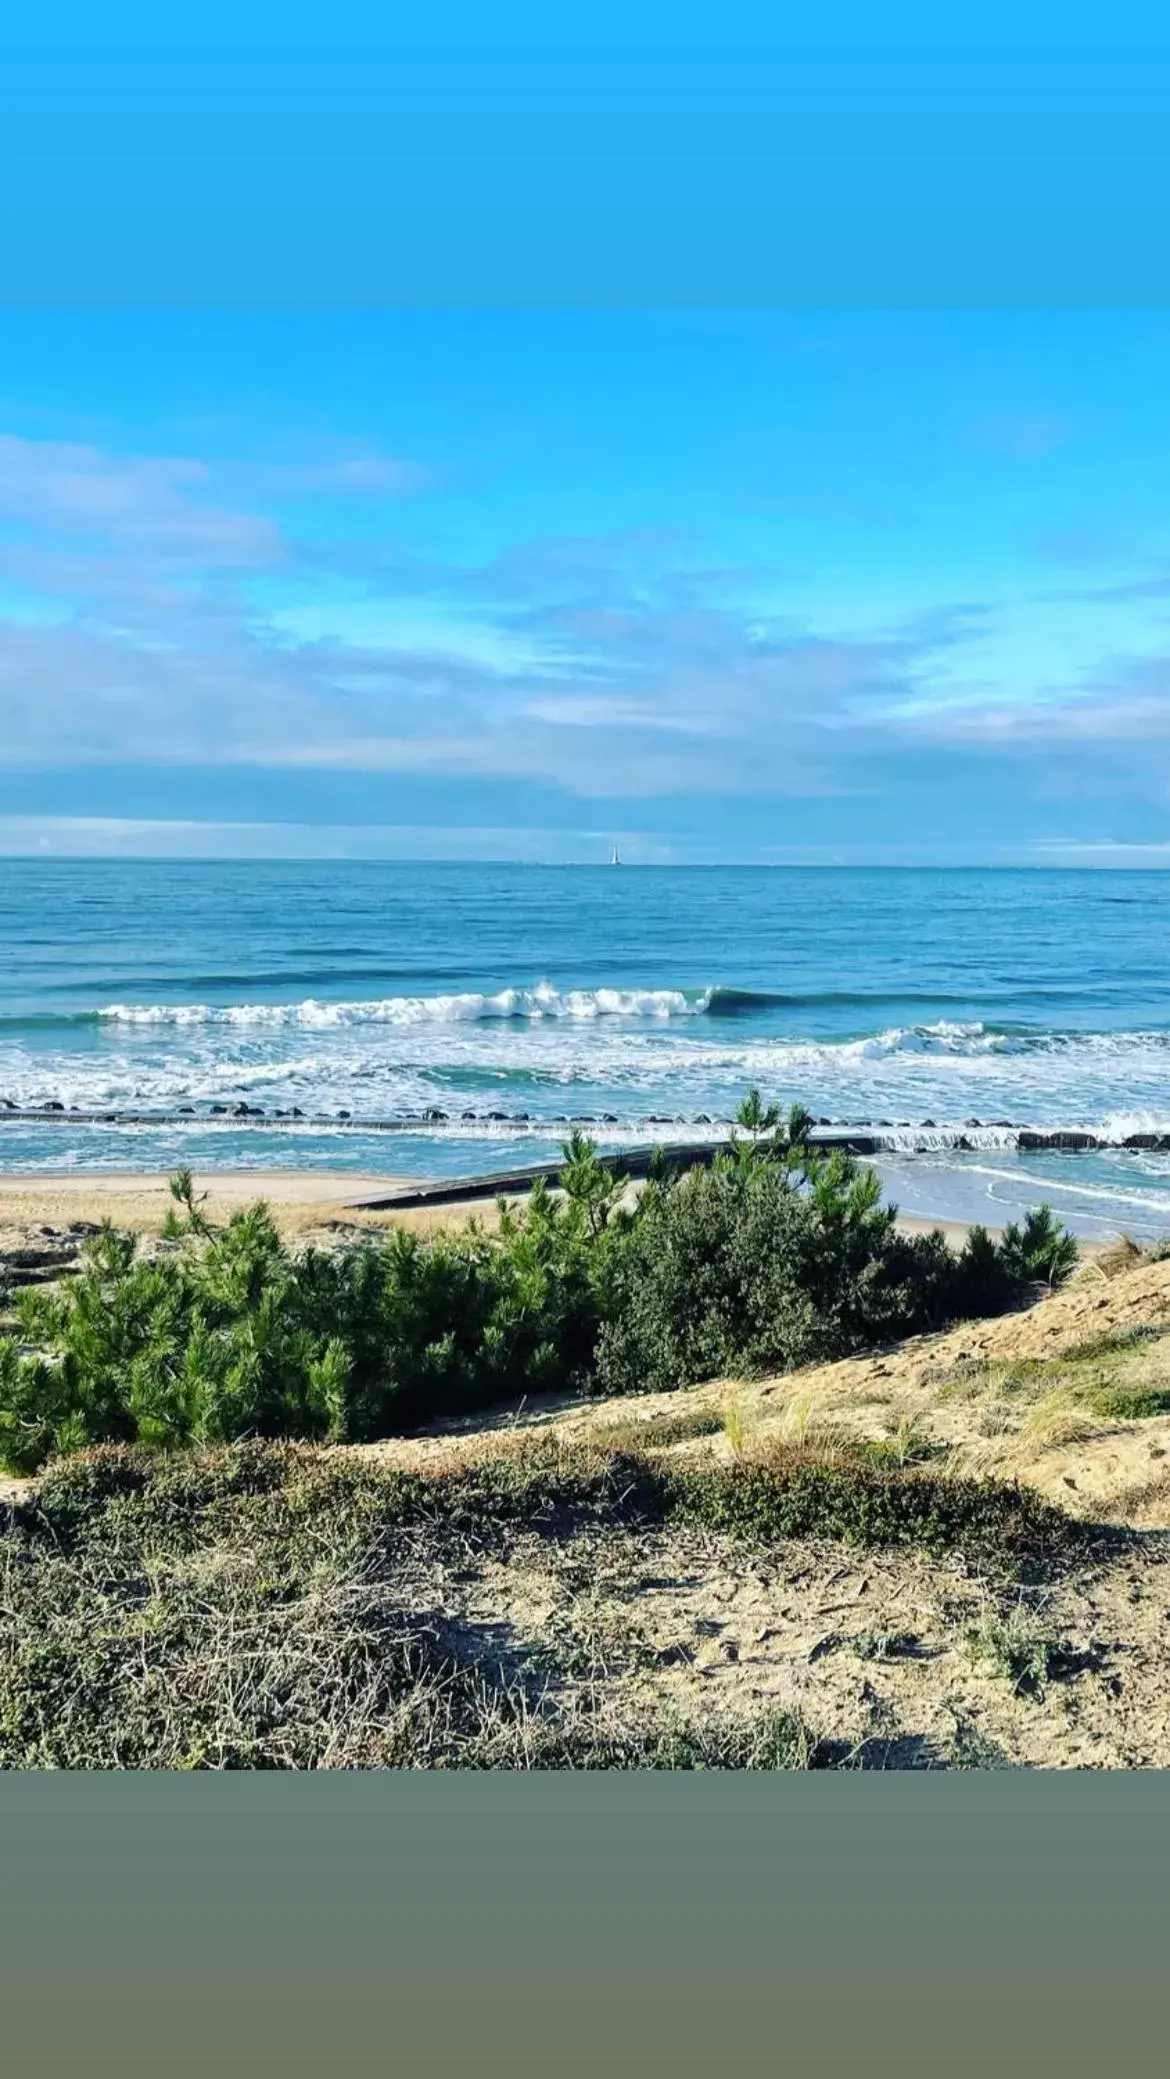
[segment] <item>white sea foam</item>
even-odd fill
[[[940,1020],[841,1039],[703,1037],[702,1020],[717,992],[646,988],[561,990],[543,982],[532,988],[508,988],[492,994],[478,992],[339,1001],[311,998],[291,1003],[187,1004],[108,1004],[96,1014],[106,1028],[219,1028],[240,1033],[291,1030],[337,1032],[365,1027],[421,1030],[449,1028],[452,1036],[467,1028],[511,1026],[521,1046],[521,1035],[546,1026],[590,1027],[599,1021],[620,1020],[636,1037],[638,1027],[660,1030],[683,1020],[711,1066],[752,1060],[783,1072],[815,1067],[818,1063],[861,1066],[908,1056],[975,1064],[1016,1056],[1095,1061],[1103,1068],[1144,1053],[1166,1057],[1170,1035],[1152,1032],[1006,1034],[977,1021]]]
[[[561,991],[544,981],[533,988],[510,988],[491,994],[476,992],[432,996],[399,996],[364,1001],[332,1002],[313,998],[290,1004],[247,1003],[227,1006],[110,1004],[97,1015],[109,1024],[152,1026],[218,1025],[263,1028],[300,1027],[318,1029],[368,1024],[397,1026],[438,1025],[500,1020],[539,1021],[546,1019],[588,1021],[606,1017],[659,1020],[701,1016],[709,1006],[710,990],[690,996],[680,990],[603,988]]]
[[[769,1099],[801,1099],[818,1115],[879,1134],[895,1170],[918,1163],[957,1172],[1003,1159],[1014,1176],[1015,1126],[1081,1126],[1116,1139],[1140,1132],[1170,1132],[1170,1058],[1166,1033],[1136,1030],[1090,1033],[1000,1030],[994,1021],[939,1019],[852,1033],[810,1030],[805,1018],[822,1015],[776,999],[727,998],[731,992],[636,988],[563,989],[543,982],[533,988],[331,1002],[314,997],[291,1003],[114,1003],[64,1041],[47,1031],[0,1038],[0,1096],[32,1109],[53,1100],[81,1110],[197,1111],[204,1116],[149,1139],[161,1167],[185,1136],[232,1133],[230,1120],[208,1121],[207,1106],[243,1100],[266,1111],[301,1109],[306,1120],[279,1128],[306,1149],[316,1135],[342,1146],[315,1115],[349,1112],[354,1121],[420,1117],[433,1106],[445,1113],[441,1137],[459,1144],[558,1139],[567,1113],[591,1114],[599,1140],[699,1135],[703,1118],[727,1121],[752,1083]],[[1131,1189],[1165,1190],[1166,1156],[1118,1158]],[[1069,1155],[1059,1174],[1108,1191],[1111,1179]],[[238,1142],[276,1145],[277,1135],[250,1119]],[[35,1143],[48,1151],[64,1128],[46,1123]],[[674,1125],[647,1126],[649,1114],[666,1115]]]
[[[856,1040],[839,1042],[836,1049],[843,1059],[876,1060],[898,1054],[949,1055],[967,1057],[1010,1052],[1018,1044],[1004,1034],[987,1030],[981,1022],[961,1023],[941,1020],[927,1025],[891,1028],[875,1035]]]
[[[387,1116],[438,1105],[445,1109],[616,1112],[628,1119],[647,1112],[730,1114],[752,1082],[779,1099],[798,1096],[824,1115],[906,1133],[906,1145],[922,1146],[924,1132],[966,1130],[976,1145],[1000,1145],[998,1121],[1087,1127],[1120,1139],[1127,1133],[1170,1130],[1170,1088],[1166,1035],[1155,1033],[1008,1035],[974,1021],[901,1026],[854,1038],[768,1036],[695,1015],[701,1000],[670,991],[529,992],[546,1006],[538,1017],[518,1012],[519,991],[491,997],[394,998],[355,1004],[110,1006],[89,1046],[0,1043],[0,1095],[29,1106],[54,1099],[83,1108],[111,1105],[171,1106],[245,1096],[261,1103],[324,1110],[345,1106],[357,1116]]]

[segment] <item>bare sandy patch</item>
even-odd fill
[[[270,1206],[280,1232],[289,1238],[342,1228],[380,1230],[401,1225],[422,1233],[464,1224],[477,1215],[489,1229],[497,1216],[491,1201],[434,1208],[372,1210],[361,1202],[412,1183],[405,1177],[322,1170],[245,1170],[198,1173],[197,1192],[211,1218],[221,1220],[261,1199]],[[0,1175],[0,1251],[27,1229],[46,1227],[65,1229],[80,1223],[95,1225],[107,1219],[124,1231],[157,1236],[171,1207],[170,1172],[90,1172],[67,1174],[47,1172]]]

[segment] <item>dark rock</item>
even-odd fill
[[[1170,1148],[1170,1135],[1151,1133],[1136,1133],[1124,1138],[1122,1145],[1126,1150],[1163,1152]]]
[[[76,1249],[59,1245],[55,1247],[39,1248],[32,1246],[20,1246],[6,1251],[3,1260],[6,1266],[21,1271],[56,1269],[76,1258]],[[54,1230],[41,1230],[47,1235],[53,1234]]]
[[[212,1115],[225,1115],[228,1109],[226,1105],[217,1102],[210,1105],[210,1111]]]
[[[936,1129],[936,1122],[932,1119],[927,1118],[921,1122],[922,1129]]]
[[[303,1111],[298,1107],[293,1106],[290,1116],[295,1119],[300,1119],[304,1117]]]
[[[529,1112],[519,1112],[513,1115],[513,1119],[515,1123],[527,1123],[530,1117]]]
[[[980,1119],[974,1117],[967,1119],[965,1125],[969,1128],[978,1128],[982,1125]]]
[[[505,1122],[508,1115],[501,1111],[495,1110],[488,1112],[485,1116],[489,1122]]]
[[[472,1110],[466,1110],[461,1115],[461,1119],[466,1122],[475,1121],[478,1115]]]
[[[424,1112],[424,1120],[429,1123],[446,1123],[448,1116],[445,1111],[435,1107],[428,1107]]]
[[[337,1119],[341,1121],[346,1121],[350,1119],[352,1115],[350,1111],[346,1109],[340,1109],[337,1113]]]
[[[188,1105],[179,1108],[179,1116],[194,1116],[194,1107]]]
[[[601,1123],[614,1124],[619,1123],[618,1116],[610,1113],[601,1115]]]
[[[1066,1130],[1040,1132],[1024,1129],[1019,1134],[1019,1146],[1021,1150],[1037,1150],[1048,1149],[1068,1152],[1096,1148],[1099,1144],[1097,1136],[1086,1132]]]

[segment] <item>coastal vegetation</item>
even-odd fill
[[[1082,1529],[1037,1496],[1002,1482],[954,1483],[898,1469],[862,1452],[816,1459],[797,1448],[776,1450],[746,1469],[677,1470],[653,1456],[536,1443],[435,1476],[392,1470],[355,1455],[259,1441],[173,1456],[113,1446],[59,1461],[0,1527],[0,1767],[504,1766],[509,1767],[804,1767],[866,1762],[865,1739],[826,1740],[790,1704],[724,1714],[645,1692],[647,1679],[680,1664],[680,1649],[639,1624],[635,1595],[679,1573],[698,1545],[725,1554],[728,1569],[756,1564],[786,1538],[957,1556],[1014,1597],[1022,1580],[1054,1581],[1089,1549]],[[514,1605],[487,1622],[474,1597],[509,1579]],[[700,1617],[698,1637],[720,1629]]]
[[[6,1418],[35,1478],[7,1483],[0,1505],[0,1767],[798,1769],[1165,1765],[1167,1744],[1164,1614],[1170,1594],[1170,1267],[1160,1251],[1117,1245],[1070,1280],[1067,1241],[1045,1216],[960,1250],[897,1231],[862,1167],[815,1156],[799,1113],[782,1121],[755,1103],[711,1169],[624,1193],[583,1142],[566,1149],[565,1188],[505,1214],[498,1232],[459,1229],[287,1245],[255,1207],[215,1226],[189,1177],[176,1177],[170,1233],[159,1243],[95,1233],[80,1269],[25,1291],[5,1319]]]
[[[498,1234],[477,1229],[424,1237],[403,1231],[335,1250],[289,1248],[262,1203],[213,1228],[186,1171],[173,1179],[174,1208],[162,1246],[146,1252],[136,1238],[105,1227],[88,1245],[79,1273],[55,1286],[22,1291],[0,1343],[0,1458],[12,1472],[31,1473],[51,1458],[99,1444],[212,1447],[248,1438],[360,1443],[541,1391],[627,1393],[677,1387],[725,1374],[747,1376],[830,1360],[963,1318],[1006,1311],[1038,1283],[1059,1284],[1075,1262],[1075,1245],[1043,1207],[997,1240],[976,1227],[958,1253],[938,1234],[904,1236],[873,1172],[842,1152],[822,1153],[809,1142],[810,1116],[797,1105],[783,1118],[753,1091],[741,1109],[738,1129],[710,1166],[652,1178],[633,1199],[579,1133],[566,1142],[558,1192],[538,1183],[523,1208],[502,1207]]]

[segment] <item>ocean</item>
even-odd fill
[[[1017,1129],[1080,1128],[1113,1140],[1170,1128],[1170,874],[1128,872],[350,864],[100,862],[0,860],[0,1170],[321,1166],[411,1176],[480,1172],[553,1156],[573,1116],[606,1147],[719,1133],[749,1086],[837,1123],[879,1125],[886,1146],[876,1165],[904,1211],[997,1222],[1044,1197],[1083,1235],[1170,1233],[1170,1154],[1119,1149],[1021,1154]],[[133,1111],[135,1123],[80,1120],[69,1111]]]

